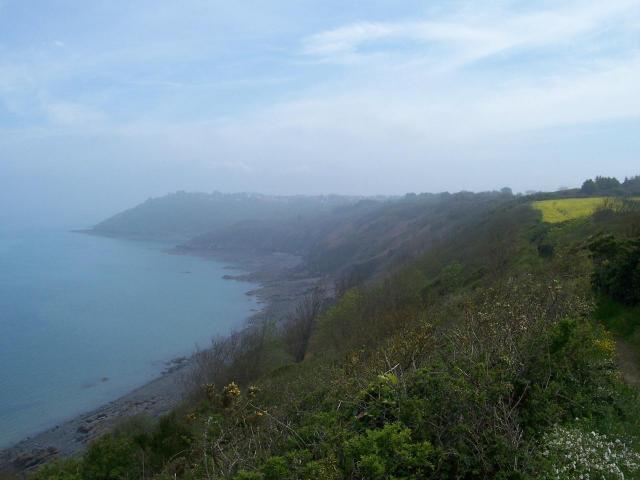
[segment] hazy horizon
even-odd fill
[[[481,5],[470,1],[432,2],[374,0],[370,2],[297,2],[143,1],[139,2],[48,0],[36,3],[13,0],[0,0],[0,203],[0,224],[19,226],[46,225],[86,226],[150,198],[179,190],[295,194],[401,195],[408,192],[481,191],[509,186],[516,192],[578,186],[582,179],[599,175],[623,177],[638,174],[640,143],[640,2],[633,0],[549,2],[493,1]]]

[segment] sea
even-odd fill
[[[0,448],[7,447],[25,438],[115,399],[158,376],[172,358],[190,355],[196,348],[208,345],[212,337],[238,329],[257,307],[256,300],[245,294],[256,285],[222,279],[229,272],[222,263],[189,256],[167,254],[168,243],[124,240],[74,233],[64,229],[23,229],[18,231],[0,231]]]

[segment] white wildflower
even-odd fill
[[[549,459],[549,452],[555,452],[555,461],[550,474],[547,478],[558,479],[574,478],[587,480],[591,478],[623,480],[627,478],[636,478],[634,474],[640,473],[640,455],[619,438],[614,439],[593,431],[587,433],[577,428],[566,428],[557,426],[544,437],[544,447],[542,454]]]

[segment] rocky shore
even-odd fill
[[[173,361],[167,363],[167,367],[163,375],[116,400],[87,413],[83,414],[36,435],[25,439],[14,446],[0,453],[0,471],[23,471],[32,469],[54,459],[71,456],[84,450],[90,441],[110,430],[123,418],[143,414],[152,417],[157,417],[167,412],[177,405],[181,398],[181,378],[183,370],[189,366],[189,360],[185,360],[177,363]]]
[[[119,398],[90,412],[82,414],[41,433],[23,440],[17,444],[0,452],[0,472],[23,472],[31,470],[56,459],[68,457],[82,452],[91,441],[109,431],[125,418],[140,415],[156,418],[168,412],[178,405],[184,394],[184,376],[192,364],[191,358],[178,358],[168,362],[162,375],[154,380]],[[248,324],[266,317],[282,319],[299,298],[320,280],[309,276],[300,269],[300,258],[286,254],[263,254],[243,252],[211,251],[198,251],[177,246],[167,253],[193,255],[229,264],[229,273],[223,278],[233,281],[245,281],[259,284],[258,288],[247,293],[257,298],[261,308],[247,320]]]

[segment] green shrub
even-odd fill
[[[434,471],[433,461],[435,454],[434,447],[428,442],[416,442],[412,440],[412,431],[398,423],[391,423],[377,430],[367,430],[364,434],[354,436],[344,443],[343,452],[347,472],[354,478],[371,480],[382,479],[421,479],[428,478]]]
[[[263,476],[264,480],[280,480],[284,479],[289,478],[290,472],[288,464],[285,458],[277,456],[275,456],[268,459],[265,463],[261,469]]]
[[[123,436],[106,435],[91,444],[88,450],[84,456],[81,471],[83,480],[127,480],[141,477],[142,471],[142,462],[139,449],[130,438]]]
[[[301,468],[300,478],[303,480],[337,480],[342,478],[342,473],[339,469],[337,460],[333,455],[320,460],[316,460],[308,462]]]
[[[160,469],[166,462],[175,457],[185,453],[190,447],[192,440],[192,436],[191,432],[187,426],[174,412],[161,418],[153,432],[148,437],[141,439],[142,446],[146,447],[151,461],[156,469]]]
[[[81,471],[81,462],[71,459],[72,460],[61,461],[46,465],[37,470],[36,473],[29,477],[32,480],[82,480]]]
[[[382,374],[365,389],[359,392],[353,414],[356,422],[356,428],[360,430],[380,428],[386,424],[394,422],[397,420],[399,412],[398,397],[396,390],[398,379],[396,375],[390,373],[388,374]]]
[[[640,304],[640,239],[620,239],[610,235],[603,235],[591,242],[589,246],[594,262],[595,268],[592,279],[593,287],[597,292],[605,294],[618,301],[631,306]]]
[[[233,480],[263,480],[264,476],[260,473],[256,472],[253,472],[245,471],[244,470],[239,472],[233,477]]]
[[[617,376],[614,358],[615,342],[595,322],[588,320],[563,320],[547,333],[548,351],[533,358],[525,373],[530,392],[523,399],[521,409],[522,421],[526,429],[533,432],[569,419],[607,415],[616,395]]]
[[[415,432],[418,439],[432,440],[439,449],[447,452],[441,467],[442,478],[470,475],[491,476],[513,462],[513,458],[518,457],[521,444],[519,440],[520,427],[515,417],[505,413],[512,410],[513,399],[519,395],[514,387],[514,379],[503,365],[481,362],[470,364],[459,361],[434,360],[431,364],[420,369],[408,381],[408,398],[402,402],[402,420]]]

